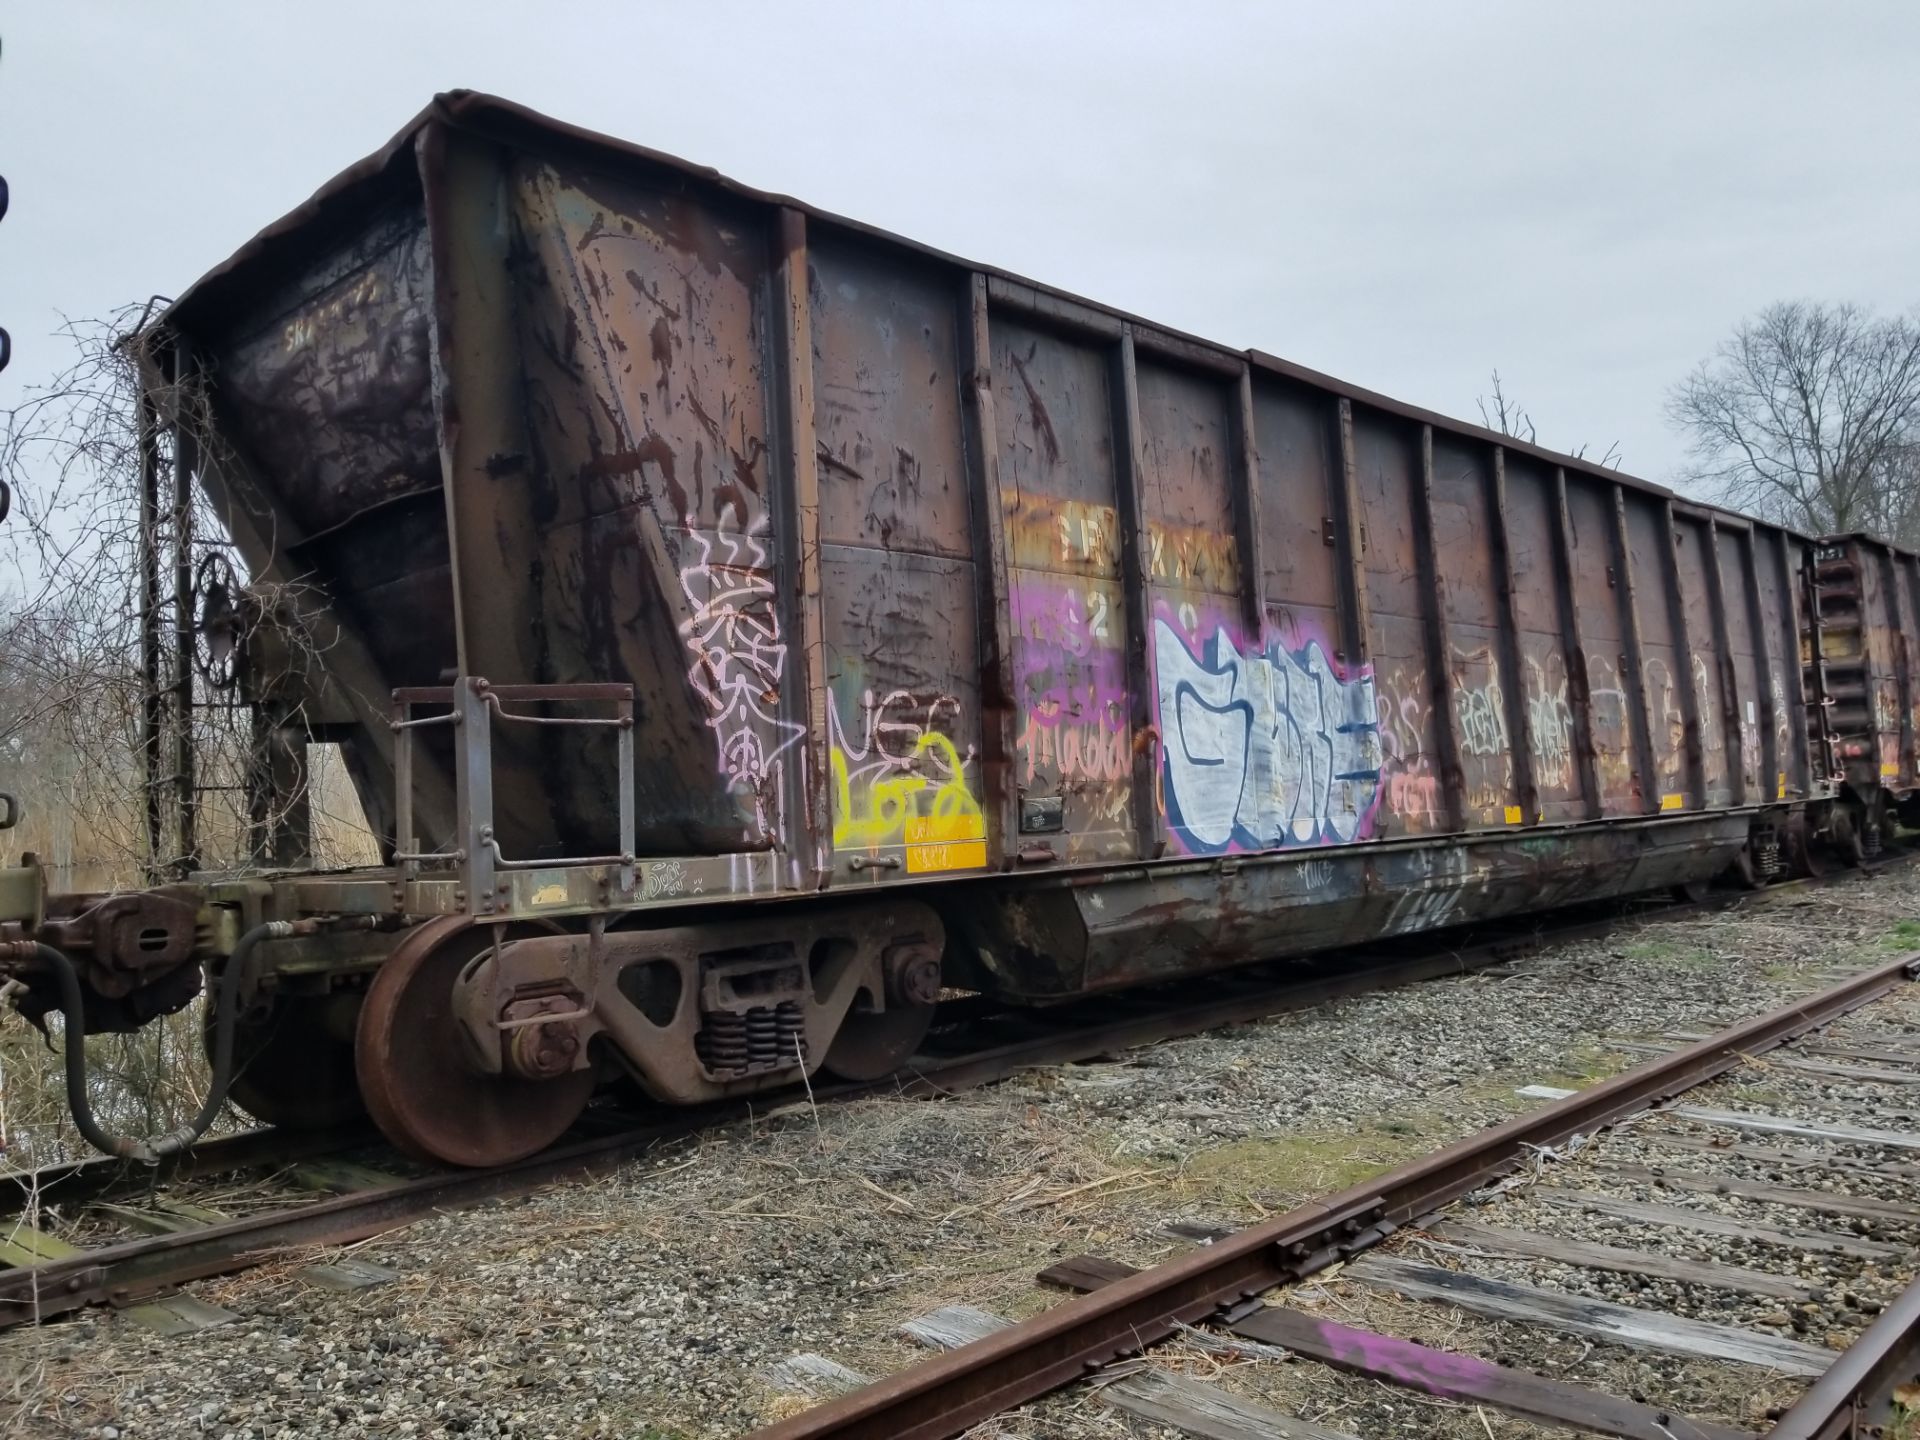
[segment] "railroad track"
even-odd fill
[[[1143,1271],[1091,1254],[1043,1270],[1040,1280],[1080,1294],[1016,1325],[967,1307],[949,1307],[908,1324],[905,1333],[946,1353],[756,1433],[752,1440],[938,1440],[1091,1375],[1112,1404],[1181,1432],[1216,1439],[1352,1440],[1351,1435],[1260,1405],[1151,1361],[1154,1344],[1205,1326],[1197,1343],[1293,1359],[1537,1423],[1632,1440],[1907,1440],[1920,1432],[1920,1210],[1910,1200],[1920,1165],[1920,1132],[1856,1119],[1727,1108],[1688,1095],[1752,1063],[1813,1083],[1827,1079],[1900,1097],[1920,1083],[1920,1005],[1907,982],[1920,976],[1920,952],[1910,952],[1715,1036],[1623,1041],[1656,1053],[1637,1067],[1580,1092],[1535,1090],[1544,1107],[1249,1229],[1189,1234],[1191,1250]],[[1755,1384],[1803,1389],[1754,1428],[1688,1416],[1652,1397],[1610,1393],[1351,1323],[1326,1303],[1328,1284],[1443,1308],[1457,1326],[1487,1320],[1635,1350],[1751,1368]],[[1797,1271],[1796,1256],[1823,1255],[1855,1273],[1906,1284],[1889,1302],[1852,1296],[1862,1328],[1839,1350],[1803,1320],[1837,1299]],[[1644,1283],[1684,1297],[1696,1286],[1763,1306],[1750,1324],[1708,1320],[1648,1304],[1635,1287]],[[1631,1278],[1632,1304],[1510,1278],[1542,1263]],[[1579,1190],[1570,1173],[1646,1182],[1659,1203]],[[1606,1244],[1565,1236],[1550,1215],[1593,1214],[1615,1223]],[[1688,1258],[1710,1234],[1733,1237],[1741,1264]],[[1905,1005],[1889,1026],[1862,1012],[1875,1005]],[[1815,1035],[1845,1016],[1860,1028],[1852,1036]],[[1695,1203],[1707,1195],[1736,1213]],[[1792,1225],[1754,1217],[1797,1215]]]
[[[103,1157],[0,1178],[0,1260],[0,1327],[44,1321],[92,1305],[115,1305],[162,1332],[198,1328],[226,1317],[180,1290],[194,1280],[235,1271],[305,1248],[348,1244],[437,1213],[619,1165],[650,1149],[746,1113],[744,1103],[644,1117],[616,1108],[597,1108],[573,1139],[522,1162],[488,1170],[428,1170],[384,1147],[368,1126],[323,1133],[250,1132],[209,1141],[155,1169]],[[1554,943],[1605,933],[1628,919],[1676,919],[1706,909],[1787,899],[1809,882],[1792,882],[1750,894],[1718,894],[1688,903],[1616,905],[1454,937],[1417,936],[1366,957],[1340,952],[1315,962],[1256,966],[1196,982],[1090,999],[1046,1011],[990,1009],[974,998],[954,1001],[906,1078],[816,1088],[811,1099],[824,1104],[880,1094],[942,1093],[987,1084],[1031,1067],[1069,1063],[1378,989],[1498,965]],[[375,1269],[323,1265],[318,1279],[343,1286],[386,1277]],[[52,1211],[66,1221],[59,1233],[40,1223]]]

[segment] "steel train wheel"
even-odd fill
[[[827,1051],[821,1067],[841,1079],[853,1082],[878,1080],[900,1068],[912,1057],[930,1029],[936,1008],[933,1004],[917,1005],[896,1002],[885,1012],[849,1012]]]
[[[368,1110],[384,1135],[396,1146],[422,1159],[471,1167],[499,1166],[532,1154],[555,1142],[582,1113],[596,1085],[592,1070],[576,1071],[549,1081],[481,1073],[468,1060],[452,1009],[453,986],[463,967],[492,942],[491,930],[448,916],[420,926],[403,939],[374,976],[359,1017],[354,1064]]]
[[[1741,890],[1753,891],[1762,888],[1765,882],[1759,871],[1750,849],[1743,849],[1730,864],[1722,878],[1727,883]]]
[[[366,1114],[357,1081],[350,1024],[343,1025],[331,1008],[351,1002],[351,996],[340,995],[318,998],[278,996],[262,1014],[240,1016],[236,1022],[233,1055],[234,1071],[228,1094],[231,1103],[266,1125],[306,1131],[346,1125]],[[214,1045],[214,1017],[209,1006],[202,1028],[203,1045],[211,1062]]]
[[[1793,815],[1786,828],[1784,849],[1789,875],[1799,878],[1821,878],[1829,871],[1828,859],[1823,847],[1812,835],[1805,813]]]

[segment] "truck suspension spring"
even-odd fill
[[[756,1006],[746,1012],[745,1021],[749,1064],[755,1067],[777,1064],[780,1058],[778,1020],[772,1007]]]
[[[696,1037],[696,1053],[708,1070],[717,1074],[744,1071],[749,1065],[748,1017],[738,1012],[716,1011],[706,1014],[702,1028]]]
[[[798,1001],[788,1000],[780,1002],[776,1009],[778,1025],[778,1048],[782,1061],[794,1058],[804,1061],[808,1052],[805,1031],[804,1015]]]
[[[1780,837],[1777,831],[1766,831],[1754,846],[1754,864],[1760,879],[1770,879],[1780,874],[1783,868]]]
[[[804,1014],[798,1001],[786,1000],[772,1006],[754,1006],[742,1011],[709,1011],[695,1040],[696,1054],[711,1073],[732,1075],[790,1065],[807,1055]]]

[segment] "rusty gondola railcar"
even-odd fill
[[[1841,795],[1816,672],[1800,660],[1811,542],[1584,462],[1403,405],[1259,352],[1236,352],[732,183],[713,173],[468,92],[450,94],[183,295],[157,323],[150,404],[246,559],[241,690],[260,718],[264,871],[190,876],[132,897],[54,896],[18,877],[0,897],[29,1002],[128,1026],[192,997],[203,966],[221,978],[211,1033],[231,1037],[234,1095],[263,1118],[314,1124],[366,1104],[397,1143],[446,1161],[497,1162],[557,1137],[610,1073],[680,1103],[792,1082],[804,1070],[881,1074],[911,1055],[945,985],[1035,1001],[1734,872],[1756,883],[1830,833]],[[346,873],[306,869],[298,753],[313,740],[340,743],[387,863]]]

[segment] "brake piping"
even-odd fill
[[[165,1134],[144,1138],[111,1135],[95,1119],[87,1090],[84,1003],[78,974],[71,960],[58,949],[41,941],[30,942],[32,954],[54,973],[61,991],[60,1007],[65,1019],[64,1052],[67,1099],[74,1123],[86,1141],[104,1153],[150,1165],[186,1149],[209,1128],[225,1104],[232,1077],[234,1039],[241,974],[252,949],[263,939],[288,937],[296,933],[295,922],[270,920],[245,931],[226,960],[215,1001],[215,1039],[211,1082],[204,1103],[192,1120]]]

